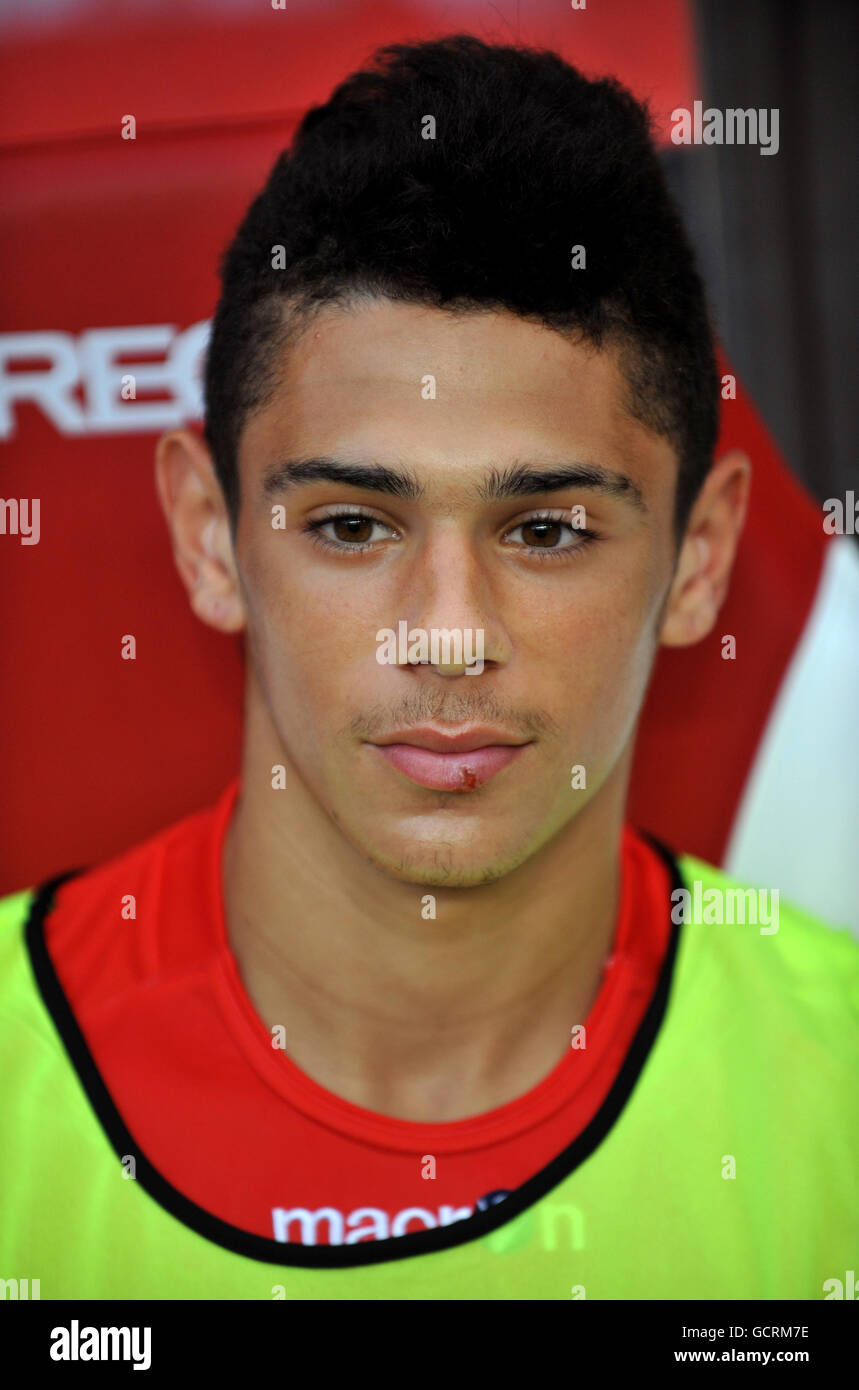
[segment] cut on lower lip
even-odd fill
[[[526,745],[488,745],[473,750],[441,753],[405,743],[373,745],[388,762],[416,784],[432,790],[460,792],[472,790],[483,785],[516,758]]]

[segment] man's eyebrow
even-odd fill
[[[484,502],[495,502],[573,487],[595,490],[628,502],[640,511],[647,510],[641,490],[629,476],[594,463],[577,462],[543,468],[531,465],[512,465],[502,470],[492,468],[484,481],[475,488],[476,495]],[[285,461],[272,466],[263,473],[262,487],[264,496],[272,497],[302,485],[325,481],[381,492],[411,501],[420,500],[426,492],[412,473],[378,464],[346,462],[327,456]]]
[[[304,484],[327,481],[390,494],[406,500],[417,500],[424,495],[424,490],[413,476],[406,472],[380,465],[351,463],[324,456],[306,459],[281,462],[264,471],[262,487],[264,496],[270,497]]]
[[[485,484],[478,487],[478,494],[483,500],[492,502],[573,487],[595,490],[628,502],[640,511],[648,511],[643,495],[636,483],[627,475],[597,464],[577,462],[543,468],[517,464],[503,470],[491,469]]]

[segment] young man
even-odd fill
[[[0,1273],[40,1278],[42,1298],[817,1299],[855,1263],[857,1199],[852,1173],[859,952],[852,939],[649,842],[623,819],[635,730],[658,645],[692,645],[713,629],[727,587],[750,486],[746,457],[713,459],[719,398],[710,326],[692,254],[663,182],[644,110],[613,81],[589,82],[558,58],[459,38],[389,50],[308,114],[227,253],[207,368],[206,440],[180,429],[158,443],[156,481],[190,604],[204,623],[248,637],[242,774],[213,809],[189,818],[109,863],[5,900],[0,938],[3,1071]]]

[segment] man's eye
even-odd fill
[[[356,549],[393,534],[391,527],[366,514],[355,513],[322,518],[309,522],[305,529],[314,534],[314,538],[325,544]]]
[[[520,523],[507,534],[506,539],[515,538],[517,533],[521,533],[521,540],[517,542],[531,548],[548,549],[575,549],[590,537],[591,533],[581,528],[574,527],[568,522],[553,518],[533,518],[528,521]],[[573,544],[560,545],[564,533],[568,533],[573,539]]]

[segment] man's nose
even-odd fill
[[[430,538],[415,561],[404,598],[405,617],[411,631],[426,632],[429,650],[426,658],[409,664],[430,666],[434,673],[446,677],[457,677],[468,673],[479,674],[484,668],[502,666],[509,658],[509,643],[499,618],[491,579],[474,543],[452,532]]]

